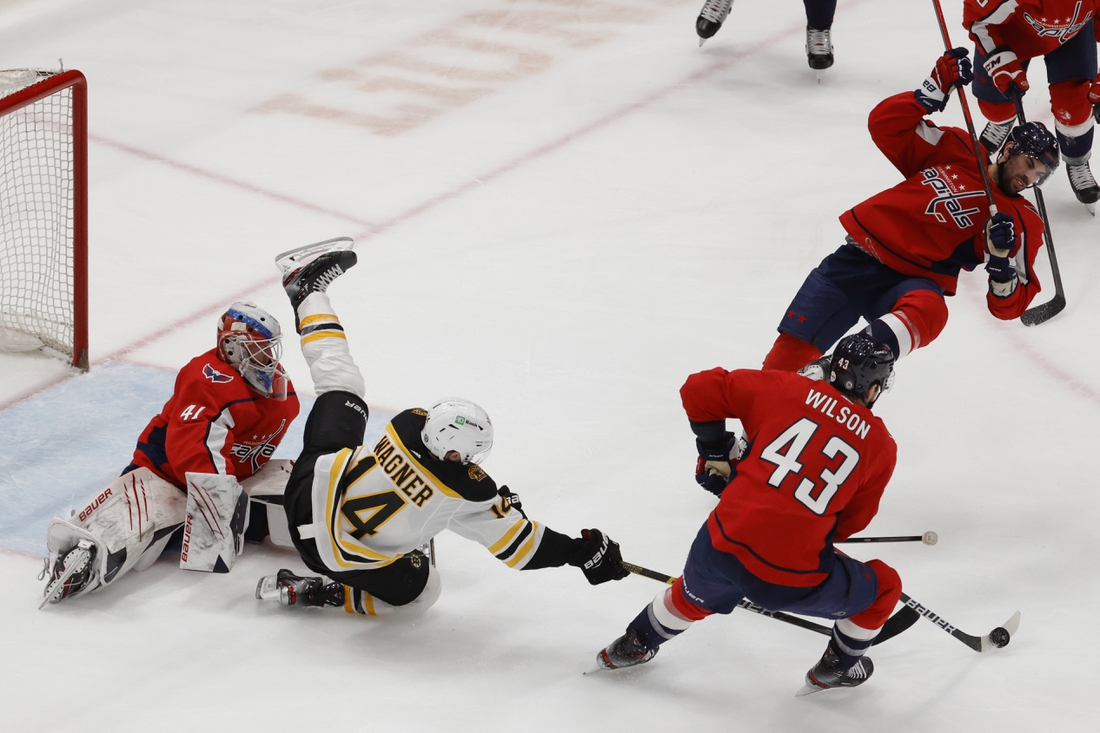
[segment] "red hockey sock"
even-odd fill
[[[764,360],[762,368],[766,370],[778,370],[795,372],[822,355],[821,350],[816,347],[789,334],[781,332]]]

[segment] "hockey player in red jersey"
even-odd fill
[[[55,602],[109,585],[131,569],[141,570],[156,560],[176,531],[183,528],[182,568],[228,572],[240,548],[248,500],[239,483],[247,480],[252,487],[271,484],[279,495],[289,473],[289,462],[282,462],[261,473],[299,411],[298,399],[280,365],[281,329],[275,318],[253,303],[235,302],[218,320],[217,345],[186,364],[177,375],[174,391],[161,413],[152,419],[139,438],[132,461],[120,477],[73,517],[51,521],[47,539],[52,567],[43,602]]]
[[[899,358],[935,340],[947,322],[946,296],[955,295],[959,273],[983,264],[988,276],[987,308],[994,317],[1005,320],[1019,318],[1041,289],[1033,265],[1042,240],[1043,224],[1031,203],[1020,195],[1025,187],[1041,184],[1059,164],[1057,142],[1041,123],[1031,122],[1014,128],[1000,153],[991,162],[964,129],[936,126],[924,116],[944,109],[950,90],[972,80],[966,49],[956,48],[944,54],[920,89],[886,98],[869,114],[869,130],[876,145],[905,178],[902,182],[853,207],[839,218],[847,234],[846,243],[812,271],[786,310],[778,329],[780,334],[763,363],[765,369],[797,370],[817,359],[862,318],[868,322],[867,333]],[[978,160],[988,173],[998,214],[991,216]]]
[[[972,89],[988,122],[981,136],[982,143],[993,153],[1001,147],[1016,119],[1015,101],[1030,89],[1027,73],[1030,60],[1042,57],[1045,64],[1056,134],[1071,185],[1078,200],[1091,207],[1100,197],[1100,189],[1089,167],[1094,131],[1094,105],[1100,104],[1100,78],[1097,74],[1097,43],[1100,39],[1100,28],[1094,20],[1100,4],[1095,0],[964,0],[963,23],[975,45],[975,63],[978,69]]]
[[[310,245],[280,255],[277,261],[294,310],[303,353],[319,396],[306,423],[303,448],[286,487],[285,506],[291,536],[305,566],[326,577],[302,577],[287,569],[260,579],[255,596],[295,607],[343,607],[347,612],[375,616],[424,612],[439,598],[441,586],[438,572],[424,550],[444,528],[479,543],[508,567],[525,570],[571,565],[580,569],[592,585],[626,577],[618,545],[597,529],[584,529],[578,539],[563,535],[527,517],[514,493],[496,484],[480,465],[493,445],[493,426],[484,410],[466,399],[443,399],[428,409],[405,409],[388,423],[382,438],[373,446],[362,445],[368,416],[364,380],[349,351],[347,338],[325,290],[357,261],[350,239],[343,238]]]
[[[715,613],[729,614],[743,598],[770,609],[837,620],[823,658],[807,673],[803,693],[863,684],[874,670],[870,659],[864,656],[900,598],[902,588],[898,573],[881,561],[858,562],[835,550],[833,545],[868,526],[896,464],[896,445],[882,421],[870,409],[892,380],[894,355],[862,334],[846,336],[838,345],[823,382],[787,372],[713,369],[690,376],[680,392],[702,458],[709,463],[727,462],[730,436],[725,429],[726,418],[741,419],[749,444],[733,478],[693,543],[681,578],[660,594],[628,625],[626,633],[596,655],[599,667],[609,670],[648,662],[663,643],[686,630],[693,623]]]

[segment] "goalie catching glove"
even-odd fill
[[[613,580],[620,580],[628,576],[629,572],[623,567],[621,554],[618,543],[613,541],[598,529],[584,529],[582,534],[580,547],[568,564],[582,569],[590,584],[597,585]]]

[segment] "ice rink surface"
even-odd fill
[[[394,411],[458,393],[484,405],[497,427],[489,473],[521,494],[529,516],[565,533],[598,526],[620,542],[627,560],[675,575],[714,501],[693,483],[694,445],[677,393],[694,370],[759,366],[789,300],[809,270],[843,242],[840,213],[901,179],[866,133],[866,115],[881,98],[918,86],[942,49],[931,2],[841,1],[834,26],[836,65],[818,76],[805,65],[802,3],[738,0],[723,30],[700,49],[693,28],[700,0],[328,0],[298,1],[0,0],[0,68],[64,65],[85,72],[90,89],[92,375],[73,377],[51,360],[29,356],[0,359],[0,423],[25,420],[33,439],[9,430],[0,475],[4,507],[41,491],[79,504],[127,462],[137,431],[166,398],[172,370],[213,345],[215,317],[233,300],[247,296],[292,323],[271,259],[290,247],[344,234],[356,238],[360,264],[330,290],[369,388],[371,409]],[[46,516],[15,528],[0,518],[3,728],[12,731],[276,730],[420,731],[715,730],[784,731],[1095,731],[1100,502],[1094,465],[1100,398],[1095,314],[1100,311],[1100,225],[1074,199],[1062,170],[1044,188],[1070,306],[1057,319],[1034,329],[995,320],[984,308],[985,276],[964,274],[944,335],[900,364],[894,389],[876,407],[899,443],[899,466],[868,534],[939,533],[940,544],[852,547],[856,558],[881,557],[899,570],[908,593],[969,633],[982,635],[1021,609],[1021,629],[1008,648],[979,656],[926,621],[873,651],[876,676],[860,689],[795,699],[805,671],[824,651],[823,637],[748,613],[708,619],[665,646],[651,665],[621,674],[581,675],[661,587],[643,577],[591,588],[574,568],[517,573],[455,534],[437,538],[444,595],[424,618],[397,622],[260,604],[252,595],[259,575],[301,566],[294,554],[251,546],[230,575],[187,574],[166,560],[101,592],[40,611],[39,559],[16,540],[44,536]],[[130,368],[155,391],[106,411],[95,376]],[[1034,65],[1028,117],[1052,123],[1041,65]],[[13,480],[12,456],[65,465],[32,481]],[[290,338],[285,363],[304,393],[311,385]],[[963,44],[960,2],[945,6],[955,44]],[[1053,294],[1045,256],[1040,256],[1041,303]],[[937,123],[963,124],[955,101]]]

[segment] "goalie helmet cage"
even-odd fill
[[[0,70],[0,328],[36,339],[48,350],[62,355],[79,369],[88,370],[87,283],[87,79],[78,71]]]

